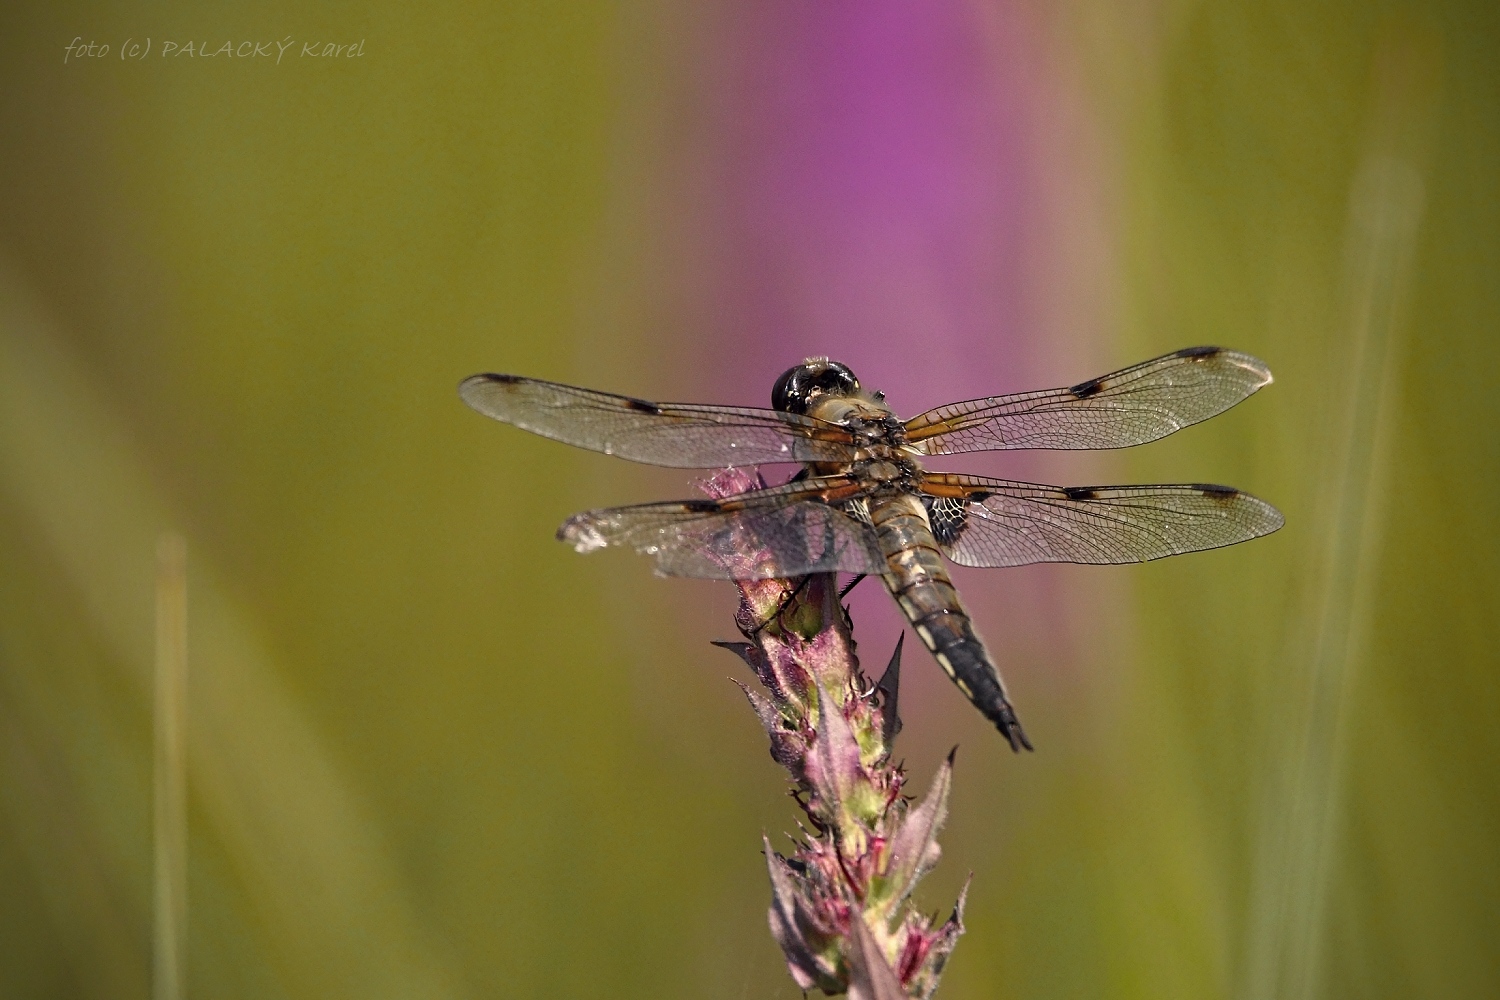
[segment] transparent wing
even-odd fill
[[[1215,347],[1194,347],[1175,352],[1071,387],[979,399],[947,405],[922,414],[906,422],[907,439],[920,454],[939,455],[992,450],[1033,449],[1114,449],[1150,442],[1226,410],[1273,380],[1265,364],[1250,355]]]
[[[582,553],[610,545],[626,545],[655,558],[661,575],[724,579],[755,579],[793,577],[817,572],[882,573],[884,566],[875,531],[830,505],[859,495],[863,488],[844,477],[823,477],[712,501],[708,499],[645,504],[590,511],[573,516],[558,530],[558,538],[572,545]]]
[[[1271,533],[1284,525],[1282,514],[1268,503],[1229,487],[1201,484],[1062,488],[964,475],[926,474],[922,482],[936,536],[946,555],[957,564],[980,567],[997,567],[1049,562],[1112,564],[1140,562],[1234,544]]]
[[[712,468],[781,462],[848,461],[852,455],[848,432],[826,421],[772,410],[704,405],[659,403],[511,375],[481,374],[466,378],[459,386],[460,397],[479,413],[552,439],[642,463],[680,468]]]

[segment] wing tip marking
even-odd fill
[[[458,391],[461,396],[465,395],[471,390],[481,385],[494,383],[505,384],[510,384],[518,381],[520,377],[487,372],[474,374],[463,378],[458,384]]]
[[[1223,357],[1234,365],[1254,374],[1257,380],[1249,391],[1253,392],[1273,382],[1274,378],[1267,365],[1259,359],[1249,354],[1217,346],[1206,345],[1186,348],[1173,353],[1172,357],[1197,360],[1209,360]]]
[[[1216,484],[1199,483],[1193,484],[1193,488],[1207,498],[1223,503],[1229,503],[1243,495],[1237,488]]]

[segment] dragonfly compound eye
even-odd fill
[[[772,392],[772,406],[779,411],[801,414],[806,414],[813,398],[820,394],[849,395],[859,391],[859,383],[853,372],[846,365],[826,359],[812,359],[788,370],[776,382]]]

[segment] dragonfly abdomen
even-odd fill
[[[1016,749],[1032,749],[1007,697],[998,670],[977,633],[949,577],[922,504],[917,498],[904,496],[870,503],[870,520],[877,532],[887,569],[882,578],[926,647],[962,692],[991,720]]]

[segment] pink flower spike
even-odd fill
[[[808,823],[790,856],[778,855],[762,837],[773,895],[767,921],[798,987],[870,1000],[930,997],[962,930],[963,895],[949,920],[937,928],[909,900],[918,882],[941,858],[937,837],[947,816],[954,754],[940,766],[920,805],[902,795],[905,773],[892,760],[893,741],[901,726],[897,712],[901,644],[897,646],[879,683],[871,685],[860,670],[848,612],[839,602],[836,574],[816,574],[801,578],[738,580],[741,599],[735,618],[745,641],[717,642],[749,665],[762,691],[740,684],[768,737],[772,758],[787,770]],[[742,470],[728,470],[705,482],[703,489],[718,498],[762,486],[760,478]],[[724,564],[764,565],[769,549],[745,530]]]

